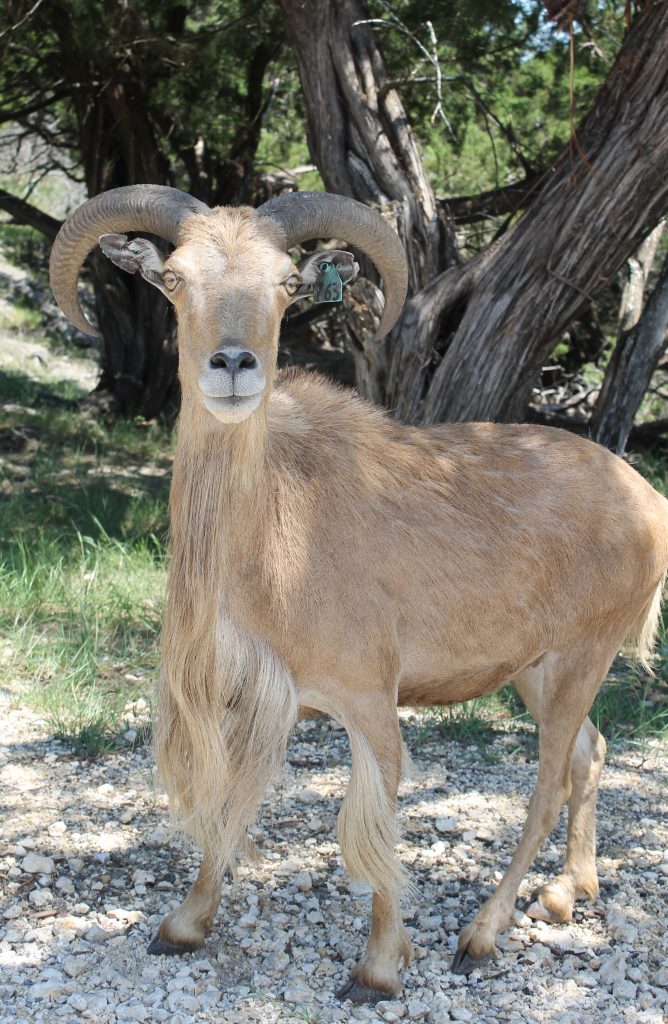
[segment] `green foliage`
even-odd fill
[[[274,96],[265,116],[263,130],[259,140],[255,161],[257,173],[278,173],[309,164],[311,159],[307,141],[300,84],[296,69],[290,56],[286,54],[284,58],[286,62],[280,69],[280,76]],[[317,169],[298,175],[298,186],[300,190],[322,191],[324,187],[321,177]]]
[[[0,685],[21,690],[41,711],[56,734],[70,742],[79,753],[93,755],[112,747],[127,726],[126,703],[148,693],[157,669],[157,643],[163,598],[168,476],[172,441],[164,428],[125,421],[102,423],[91,408],[80,405],[83,394],[75,382],[54,380],[54,372],[62,369],[57,362],[35,363],[15,341],[14,370],[0,374],[0,441],[6,454],[0,476],[0,633],[5,638],[0,649]]]
[[[410,122],[420,142],[425,164],[438,195],[470,195],[523,178],[528,171],[547,167],[568,141],[570,130],[570,62],[568,37],[546,22],[544,5],[536,0],[526,3],[514,0],[441,3],[436,0],[392,0],[373,0],[369,7],[382,24],[373,23],[393,77],[396,81]],[[577,123],[589,107],[616,53],[623,30],[623,5],[616,3],[596,11],[590,31],[595,39],[599,31],[606,40],[605,49],[590,45],[588,34],[576,27],[576,57],[574,73],[574,118]],[[435,113],[438,96],[435,65],[429,58],[437,58],[442,80],[441,93],[444,117]]]
[[[641,454],[634,454],[629,457],[630,464],[647,479],[651,485],[668,499],[668,459],[661,453],[645,452]]]
[[[294,90],[294,81],[283,70],[284,25],[278,5],[248,0],[212,0],[196,6],[172,0],[159,4],[144,0],[129,5],[119,0],[49,0],[21,21],[21,3],[10,3],[4,16],[0,15],[0,120],[15,111],[16,120],[49,143],[49,159],[69,166],[79,177],[82,166],[89,191],[144,179],[171,183],[212,200],[243,187],[271,100],[267,78],[288,77],[288,89]],[[280,160],[284,154],[276,143],[273,157]]]
[[[665,736],[668,732],[668,693],[666,689],[667,675],[660,681],[637,678],[627,673],[611,674],[597,697],[590,714],[591,719],[608,741],[624,740],[642,742],[654,737]],[[659,653],[664,663],[668,652],[668,646],[664,645]]]
[[[37,8],[17,29],[0,35],[3,60],[0,72],[1,109],[18,111],[20,120],[84,167],[102,140],[92,136],[91,115],[95,108],[107,127],[106,145],[131,177],[142,169],[127,148],[127,132],[142,130],[142,151],[157,145],[152,167],[155,174],[197,194],[203,189],[211,196],[230,190],[229,176],[247,174],[249,159],[258,170],[274,171],[309,161],[295,56],[288,51],[280,5],[249,0],[211,0],[194,6],[172,0],[159,4],[144,0],[128,5],[118,0],[51,0]],[[370,16],[438,194],[469,194],[522,177],[528,168],[546,167],[569,137],[569,49],[567,36],[548,24],[541,0],[460,0],[446,5],[438,0],[368,0]],[[574,110],[576,120],[587,109],[618,48],[624,27],[624,5],[617,0],[597,7],[587,30],[576,27]],[[21,2],[9,2],[5,16],[7,30],[26,13]],[[443,117],[434,114],[437,99],[434,62],[436,57],[440,69]],[[318,174],[300,177],[300,187],[319,187]]]
[[[50,246],[46,238],[34,229],[9,223],[0,223],[0,247],[5,258],[11,263],[19,267],[29,267],[32,274],[45,278]]]

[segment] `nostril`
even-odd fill
[[[209,364],[212,369],[225,369],[229,374],[234,374],[242,370],[257,370],[259,366],[259,362],[253,353],[247,350],[230,350],[222,349],[213,353],[210,357]]]
[[[229,369],[229,362],[228,358],[222,351],[214,352],[210,359],[210,366],[213,368],[224,368]]]
[[[256,357],[250,352],[247,351],[240,354],[238,358],[238,365],[240,369],[256,369],[258,365]]]

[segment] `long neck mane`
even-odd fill
[[[181,417],[171,492],[172,552],[162,640],[162,666],[155,740],[156,757],[173,809],[181,811],[188,831],[214,856],[219,872],[228,864],[243,837],[264,790],[282,764],[289,731],[298,711],[295,694],[286,669],[261,639],[236,626],[229,601],[233,597],[243,573],[252,580],[263,565],[262,526],[271,503],[271,483],[267,476],[268,437],[264,409],[243,423],[222,430],[186,405]]]
[[[199,642],[210,636],[220,609],[221,596],[232,566],[253,558],[258,523],[266,506],[266,475],[267,425],[263,411],[241,423],[223,427],[210,423],[209,414],[184,405],[179,424],[179,434],[170,495],[171,543],[172,548],[165,627],[166,641],[171,617],[177,614],[179,638],[182,643],[187,619],[189,635]]]

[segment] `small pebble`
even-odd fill
[[[23,871],[32,874],[41,874],[50,875],[54,869],[54,862],[52,858],[31,852],[23,858],[21,865]]]
[[[445,817],[436,819],[435,823],[435,827],[438,832],[445,833],[449,833],[455,831],[457,824],[457,819],[454,817]]]

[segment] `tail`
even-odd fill
[[[663,591],[666,580],[665,573],[652,595],[635,621],[624,643],[623,651],[641,666],[648,674],[653,675],[652,663],[652,656],[658,634],[661,617],[661,608]]]

